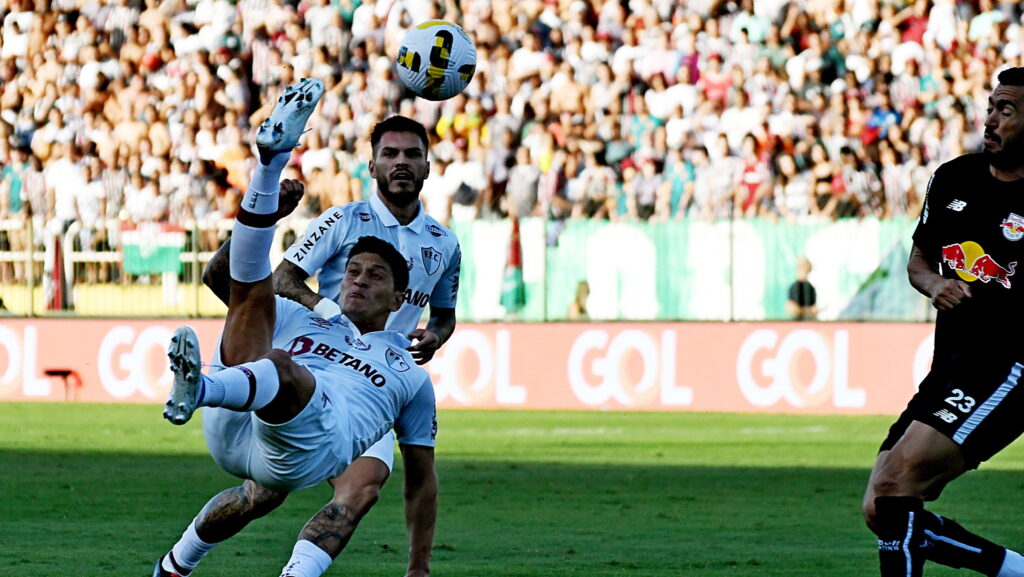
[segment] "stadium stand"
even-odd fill
[[[154,282],[167,268],[127,267],[132,239],[158,237],[186,244],[200,262],[223,239],[251,169],[250,138],[281,86],[302,75],[323,78],[329,90],[294,161],[308,185],[308,197],[289,226],[293,232],[324,208],[367,196],[374,186],[366,168],[369,126],[391,113],[405,113],[433,127],[435,174],[424,193],[427,210],[444,222],[508,216],[662,222],[680,219],[766,218],[797,223],[853,218],[890,219],[917,215],[930,172],[940,163],[978,146],[987,92],[998,69],[1023,63],[1020,3],[985,0],[736,0],[592,0],[353,1],[349,0],[8,0],[0,17],[0,283],[24,283],[29,277],[60,285],[62,267],[75,283]],[[458,21],[474,34],[480,56],[477,72],[465,94],[438,104],[404,94],[388,57],[405,27],[435,16]],[[73,266],[54,264],[60,245],[76,254]],[[511,172],[536,176],[508,184]],[[141,259],[155,259],[152,246]]]

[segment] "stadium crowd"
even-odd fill
[[[78,221],[83,248],[113,250],[123,227],[153,221],[203,229],[199,249],[212,250],[224,235],[251,173],[253,129],[267,116],[280,88],[303,75],[321,78],[329,89],[293,161],[308,187],[299,219],[370,194],[368,128],[391,113],[402,113],[433,127],[432,174],[421,194],[427,210],[443,222],[508,215],[654,221],[762,217],[795,221],[916,215],[932,170],[940,163],[978,147],[991,78],[1003,66],[1024,64],[1020,5],[1016,1],[968,0],[482,0],[433,2],[420,0],[8,0],[0,12],[0,220],[5,251],[42,245]],[[427,102],[403,90],[392,68],[403,29],[435,16],[459,22],[473,35],[478,51],[477,72],[465,93],[444,103]],[[25,270],[5,264],[3,282],[21,281]]]

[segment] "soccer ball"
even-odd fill
[[[459,25],[443,20],[432,20],[420,24],[410,30],[404,38],[396,60],[399,79],[410,90],[422,98],[436,101],[448,99],[462,92],[474,75],[476,63],[476,50],[473,41]]]

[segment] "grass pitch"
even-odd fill
[[[441,505],[432,574],[445,577],[678,576],[876,576],[873,536],[863,527],[859,510],[862,491],[876,448],[892,418],[886,417],[805,417],[762,415],[446,411],[439,414],[438,469],[441,482]],[[220,471],[207,454],[198,422],[175,428],[161,419],[159,405],[0,404],[0,575],[7,577],[96,577],[149,575],[153,561],[171,545],[210,496],[238,481]],[[1014,547],[1024,546],[1024,529],[1017,520],[1024,508],[1024,447],[1012,446],[994,460],[955,483],[931,508],[998,542]],[[330,497],[326,485],[294,494],[283,507],[214,550],[194,573],[195,577],[277,576],[302,525]],[[327,576],[399,577],[405,573],[406,549],[399,466],[380,500]],[[929,565],[929,577],[967,574]]]

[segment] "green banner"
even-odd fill
[[[531,321],[568,319],[582,283],[586,283],[586,311],[592,320],[785,320],[788,289],[796,278],[796,262],[803,255],[813,266],[809,279],[818,293],[819,320],[926,320],[922,298],[906,283],[905,264],[915,220],[907,219],[886,221],[853,220],[816,224],[797,224],[757,219],[718,222],[620,223],[582,220],[561,222],[523,219],[520,232],[525,306],[514,315],[501,305],[511,230],[509,221],[479,221],[453,224],[464,252],[458,318],[477,321],[510,319]]]

